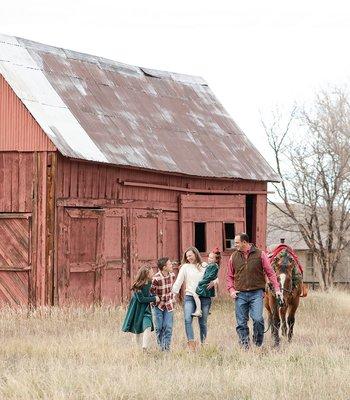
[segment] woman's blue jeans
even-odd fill
[[[192,313],[194,313],[196,308],[195,303],[193,296],[187,295],[186,294],[184,304],[184,315],[186,336],[188,341],[194,341],[194,333],[192,324],[193,322],[193,318]],[[201,305],[202,317],[198,318],[200,334],[200,339],[201,343],[204,343],[207,336],[207,320],[209,313],[211,305],[211,297],[200,297]]]
[[[261,346],[263,342],[264,332],[263,305],[263,289],[256,290],[243,292],[239,292],[235,301],[235,311],[237,324],[236,329],[239,339],[240,344],[245,348],[249,347],[249,332],[248,323],[249,315],[253,321],[253,341],[256,346]]]

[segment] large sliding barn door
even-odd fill
[[[127,228],[127,220],[126,211],[121,209],[98,209],[64,208],[59,211],[63,216],[63,225],[62,234],[59,239],[58,260],[58,290],[59,304],[80,304],[84,305],[99,304],[119,304],[123,299],[123,286],[129,285],[126,265],[128,261]]]
[[[31,267],[31,218],[30,214],[0,214],[0,305],[28,305],[30,297]]]
[[[57,275],[58,297],[59,304],[117,304],[130,297],[130,286],[139,268],[143,265],[149,265],[156,268],[158,258],[163,256],[163,213],[157,210],[125,209],[88,209],[63,207],[59,210],[60,230],[58,250]]]

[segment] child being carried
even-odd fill
[[[209,253],[208,258],[208,264],[206,267],[204,275],[202,280],[198,284],[196,291],[191,293],[194,299],[196,305],[196,309],[192,316],[197,317],[201,317],[202,315],[201,308],[201,304],[200,297],[215,297],[215,287],[208,289],[207,287],[209,283],[217,279],[221,258],[221,254],[219,249],[220,248],[216,247]]]

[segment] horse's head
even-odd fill
[[[291,255],[290,255],[286,249],[277,254],[273,262],[273,266],[280,284],[282,295],[286,292],[289,293],[292,291],[292,281],[293,269],[295,266],[295,261]]]

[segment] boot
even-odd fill
[[[197,347],[197,342],[193,340],[194,341],[189,341],[187,342],[188,348],[191,351],[196,351]]]

